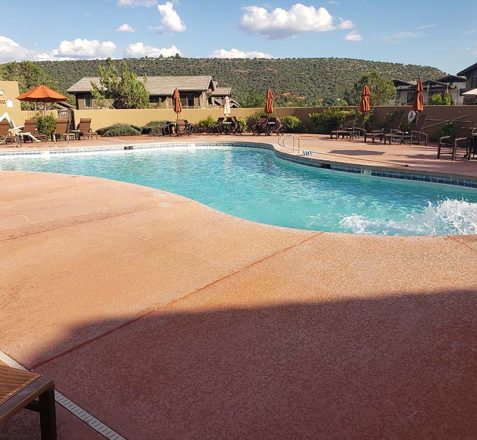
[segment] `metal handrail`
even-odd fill
[[[294,152],[296,148],[297,153],[299,153],[301,148],[301,144],[300,137],[297,135],[292,134],[288,133],[280,134],[280,135],[278,139],[278,144],[284,148],[288,148],[292,150]],[[292,141],[292,147],[287,146],[286,143],[286,139],[291,137]]]

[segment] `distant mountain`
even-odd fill
[[[397,78],[407,80],[419,78],[426,79],[436,79],[445,73],[434,67],[341,58],[303,58],[281,59],[216,59],[178,58],[153,58],[127,59],[130,69],[138,75],[158,76],[165,75],[212,75],[219,85],[232,87],[232,95],[243,106],[261,105],[265,91],[269,86],[273,89],[278,106],[305,106],[321,105],[324,101],[331,102],[344,97],[345,93],[361,76],[372,71],[380,72],[386,78],[390,80]],[[86,60],[84,61],[49,61],[34,63],[39,65],[49,77],[55,80],[59,89],[64,92],[82,77],[98,75],[99,66],[105,64],[103,60]]]

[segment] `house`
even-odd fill
[[[180,93],[183,108],[207,108],[220,106],[224,98],[231,95],[231,88],[225,87],[218,87],[217,82],[213,80],[212,76],[158,76],[138,77],[139,80],[143,82],[150,96],[150,103],[151,107],[168,109],[173,107],[172,94],[177,87]],[[98,107],[92,95],[92,83],[100,87],[100,77],[84,77],[68,89],[67,92],[75,96],[76,102],[76,108],[80,110],[98,108]],[[231,100],[232,107],[240,107],[236,101]]]
[[[466,85],[464,95],[464,104],[477,104],[477,62],[458,73],[458,75],[462,75],[466,77]]]
[[[450,94],[454,105],[459,105],[463,104],[464,98],[461,93],[465,90],[466,78],[460,75],[447,75],[437,80],[427,80],[423,81],[423,94],[424,104],[428,104],[431,96],[438,94],[442,96],[446,94]],[[417,80],[407,81],[397,79],[393,81],[396,91],[396,96],[395,101],[397,105],[412,105],[414,101]]]

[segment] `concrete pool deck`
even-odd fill
[[[280,438],[474,438],[477,432],[477,236],[445,237],[375,237],[302,231],[263,225],[234,218],[185,198],[149,188],[88,177],[10,171],[0,173],[0,349],[27,367],[53,377],[60,391],[127,439]],[[62,409],[58,413],[60,439],[98,439],[102,437]],[[22,414],[3,428],[0,438],[29,438],[38,434],[35,415]],[[470,170],[477,167],[476,161],[441,161],[452,165],[462,163]],[[344,148],[348,143],[333,141],[326,149]]]

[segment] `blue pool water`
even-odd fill
[[[272,151],[234,147],[169,147],[160,149],[120,152],[4,157],[0,158],[0,170],[26,170],[96,176],[154,187],[189,197],[226,213],[254,221],[281,226],[313,230],[382,235],[436,235],[477,233],[477,190],[453,186],[358,175],[302,166],[278,159]]]

